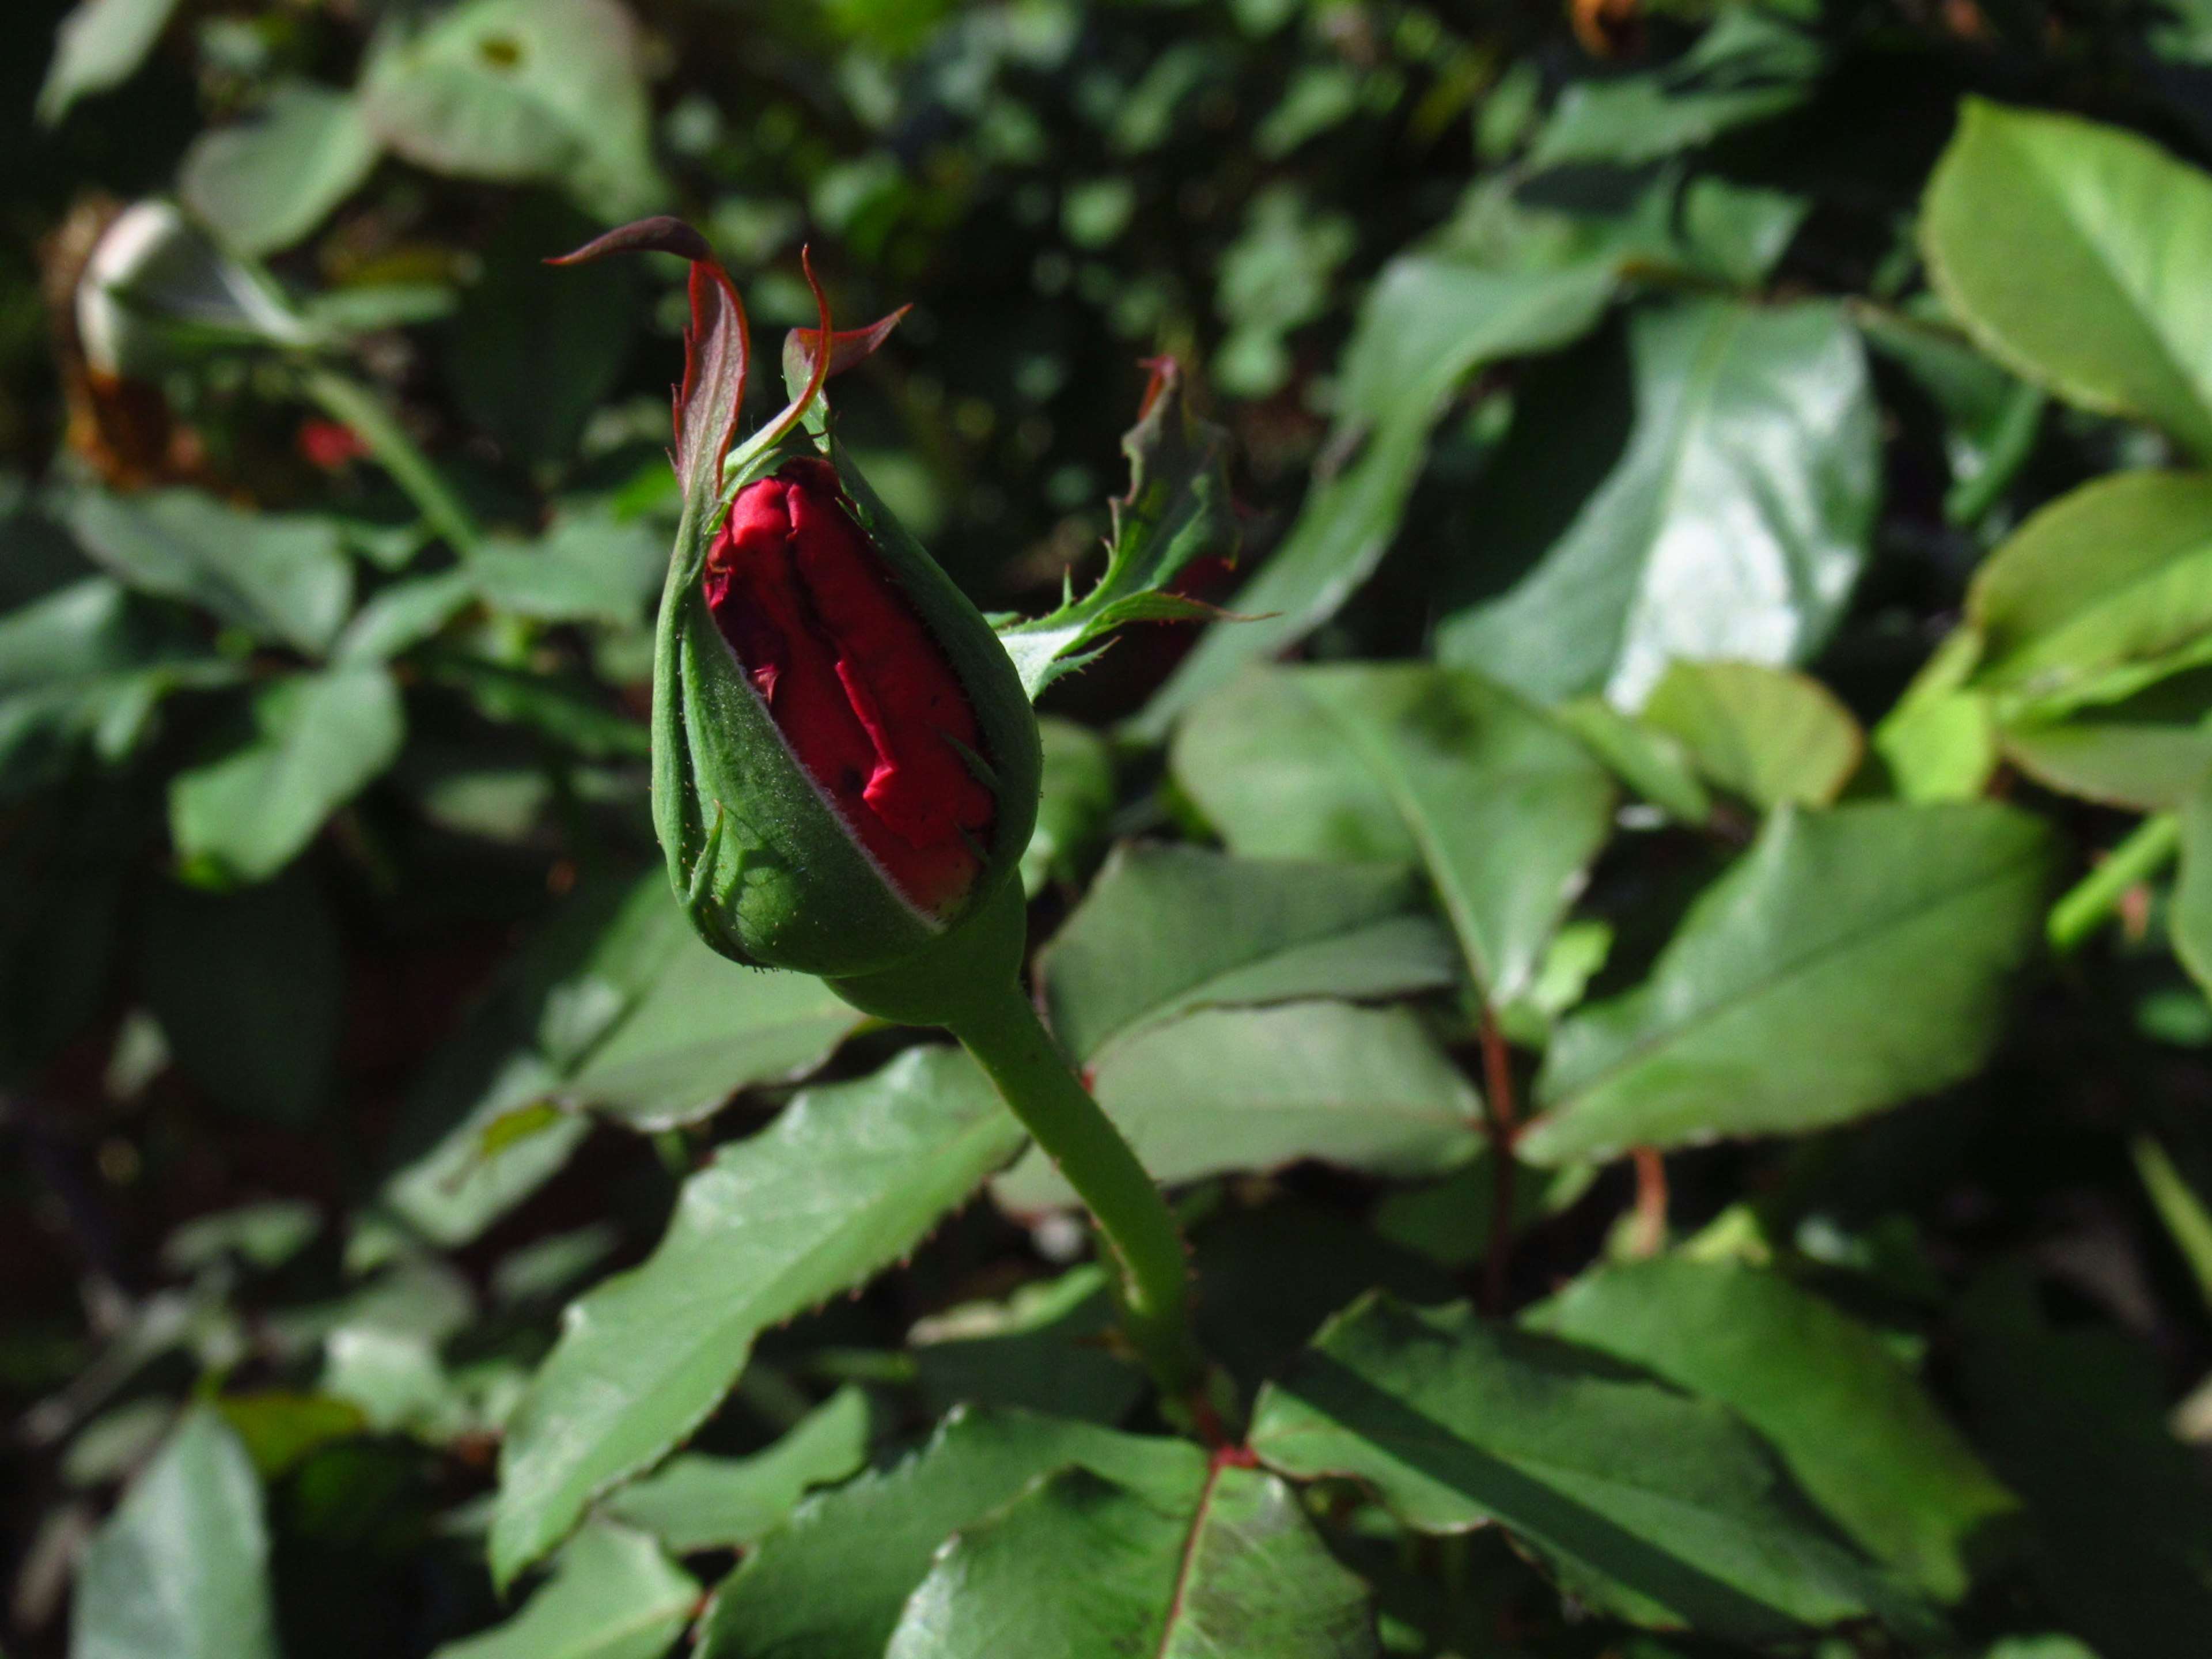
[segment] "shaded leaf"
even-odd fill
[[[275,1659],[277,1652],[267,1566],[268,1542],[258,1483],[245,1449],[216,1410],[201,1406],[188,1412],[169,1439],[134,1483],[116,1513],[93,1539],[77,1571],[70,1647],[73,1659]]]
[[[1709,1633],[1757,1642],[1869,1613],[1882,1596],[1868,1567],[1807,1510],[1758,1440],[1723,1409],[1627,1374],[1584,1351],[1482,1322],[1464,1305],[1426,1311],[1370,1297],[1332,1322],[1283,1376],[1262,1390],[1250,1440],[1264,1462],[1297,1479],[1341,1474],[1367,1480],[1405,1522],[1422,1531],[1457,1532],[1495,1519],[1555,1559],[1573,1582],[1610,1587],[1607,1599],[1642,1622],[1686,1623]]]
[[[1147,1379],[1128,1356],[1115,1352],[1109,1336],[1115,1318],[1105,1266],[1092,1260],[1050,1279],[1026,1284],[1003,1301],[959,1304],[915,1323],[907,1337],[918,1379],[938,1410],[963,1403],[1024,1408],[1109,1425],[1119,1422],[1144,1393]]]
[[[927,1575],[938,1548],[951,1535],[1014,1498],[1041,1475],[1076,1465],[1109,1480],[1141,1486],[1175,1479],[1196,1455],[1187,1442],[1127,1435],[1097,1426],[1018,1412],[960,1408],[950,1414],[928,1445],[890,1469],[864,1474],[843,1487],[811,1498],[722,1583],[702,1623],[699,1659],[881,1659],[908,1596]]]
[[[504,1581],[561,1540],[598,1492],[660,1460],[718,1405],[745,1362],[757,1334],[870,1278],[911,1249],[1022,1144],[1023,1132],[974,1064],[959,1050],[913,1048],[872,1079],[808,1091],[760,1135],[725,1146],[709,1167],[687,1182],[666,1235],[645,1265],[605,1282],[569,1310],[560,1340],[532,1382],[505,1443],[490,1549],[495,1573]]]
[[[2031,1278],[2017,1268],[1998,1268],[1971,1289],[1960,1307],[1958,1373],[1980,1443],[2002,1477],[2027,1501],[2034,1531],[2027,1579],[2057,1618],[2087,1639],[2101,1659],[2158,1659],[2188,1651],[2212,1624],[2212,1498],[2193,1453],[2173,1437],[2165,1420],[2166,1389],[2148,1356],[2111,1330],[2095,1328],[2054,1328],[2039,1311]]]
[[[1927,1592],[1954,1601],[1968,1588],[1976,1534],[2017,1506],[1875,1332],[1776,1273],[1737,1262],[1664,1258],[1589,1273],[1526,1317],[1525,1324],[1647,1367],[1676,1386],[1726,1406],[1763,1434],[1806,1492],[1869,1553],[1907,1573]]]
[[[1544,1112],[1520,1144],[1524,1156],[1544,1164],[1730,1134],[1801,1131],[1879,1109],[1972,1074],[1997,1036],[2010,979],[2035,948],[2051,858],[2048,831],[2032,816],[1990,803],[1920,805],[1869,804],[1813,813],[1778,811],[1749,853],[1698,900],[1643,987],[1564,1020],[1536,1085]]]
[[[1431,922],[1406,913],[1415,895],[1404,872],[1391,866],[1231,857],[1190,847],[1137,843],[1116,848],[1079,907],[1042,954],[1040,969],[1054,1031],[1074,1059],[1090,1062],[1118,1039],[1200,1008],[1254,1005],[1321,996],[1378,997],[1449,985],[1454,976],[1449,945]]]
[[[1155,1178],[1169,1184],[1223,1170],[1277,1169],[1305,1158],[1394,1176],[1432,1175],[1472,1156],[1480,1142],[1480,1100],[1416,1015],[1403,1008],[1365,1009],[1339,1002],[1291,1002],[1267,1009],[1205,1011],[1124,1039],[1095,1064],[1093,1091]],[[1034,1150],[993,1188],[1000,1202],[1020,1212],[1074,1202],[1074,1194],[1048,1160]]]
[[[1768,307],[1704,300],[1638,313],[1630,328],[1637,386],[1635,428],[1626,454],[1539,565],[1504,597],[1444,617],[1437,629],[1438,657],[1482,671],[1544,702],[1601,690],[1621,706],[1638,705],[1673,658],[1785,665],[1809,658],[1840,617],[1863,564],[1880,488],[1876,421],[1862,347],[1841,313],[1826,302]]]
[[[586,1527],[561,1553],[551,1578],[518,1613],[490,1631],[437,1648],[432,1659],[660,1659],[688,1625],[700,1588],[690,1576],[669,1562],[651,1538],[626,1528],[599,1521]]]
[[[1054,1476],[999,1515],[957,1534],[915,1592],[885,1651],[885,1659],[960,1659],[1018,1653],[1040,1659],[1083,1659],[1103,1652],[1154,1655],[1159,1659],[1360,1659],[1379,1653],[1364,1585],[1323,1547],[1289,1486],[1268,1474],[1223,1462],[1212,1468],[1194,1447],[1176,1479],[1121,1486],[1078,1468]]]
[[[678,1554],[711,1548],[748,1547],[786,1518],[810,1489],[842,1481],[859,1471],[868,1459],[872,1413],[866,1392],[848,1385],[766,1449],[741,1458],[682,1453],[651,1476],[621,1489],[603,1507],[616,1518],[653,1534]]]
[[[235,1110],[296,1127],[312,1121],[326,1104],[335,1077],[344,965],[337,927],[319,889],[302,872],[277,881],[230,893],[214,894],[163,884],[149,895],[141,939],[140,987],[182,1072],[214,1099]]]
[[[258,693],[253,706],[256,738],[222,759],[175,775],[170,792],[170,825],[179,857],[188,867],[221,880],[250,883],[265,880],[286,866],[313,837],[327,818],[382,773],[396,757],[404,738],[404,716],[397,687],[389,672],[379,663],[359,663],[287,677]]]

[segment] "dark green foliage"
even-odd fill
[[[2212,34],[2190,9],[1760,0],[1558,9],[1375,0],[440,0],[381,5],[27,0],[0,14],[0,1645],[12,1659],[2198,1659],[2212,1636]],[[915,307],[830,392],[868,521],[982,611],[961,644],[1044,714],[1037,832],[991,852],[1028,894],[1034,995],[1183,1221],[1206,1389],[1164,1399],[1118,1335],[1109,1279],[1065,1183],[963,1053],[699,943],[658,867],[647,709],[659,591],[686,501],[668,467],[684,262],[540,263],[625,219],[666,211],[702,228],[750,308],[753,362],[739,444],[782,404],[786,329],[814,324],[802,244],[846,327]]]

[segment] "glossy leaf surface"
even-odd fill
[[[569,1310],[561,1340],[534,1379],[504,1446],[492,1558],[506,1578],[560,1540],[597,1494],[657,1462],[714,1408],[742,1369],[757,1333],[868,1279],[913,1247],[1022,1144],[1022,1131],[971,1061],[955,1050],[915,1049],[870,1079],[809,1091],[761,1135],[725,1147],[710,1167],[690,1180],[662,1243],[644,1266],[605,1282]]]
[[[1799,1131],[1878,1109],[1970,1074],[1996,1037],[2010,978],[2035,948],[2051,848],[2039,823],[2009,808],[1976,803],[1917,807],[1885,804],[1778,814],[1742,861],[1699,897],[1643,988],[1577,1013],[1563,1024],[1536,1085],[1544,1112],[1521,1146],[1537,1163],[1615,1155],[1638,1144],[1673,1145],[1723,1135]],[[1875,1046],[1858,1036],[1877,1024],[1885,1038]]]
[[[1638,413],[1628,451],[1540,564],[1504,598],[1443,619],[1437,638],[1441,659],[1479,669],[1544,702],[1601,690],[1618,704],[1637,706],[1674,658],[1788,665],[1807,659],[1837,622],[1857,579],[1878,492],[1875,414],[1856,334],[1833,307],[1816,302],[1771,308],[1704,301],[1638,313],[1631,327]]]

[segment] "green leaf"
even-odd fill
[[[345,962],[339,932],[319,890],[302,871],[274,882],[221,895],[161,884],[148,896],[140,942],[139,988],[158,1019],[179,1069],[216,1101],[233,1109],[297,1128],[313,1121],[327,1102],[335,1077]]]
[[[1227,476],[1227,430],[1198,418],[1189,407],[1174,359],[1158,359],[1138,422],[1121,440],[1130,468],[1130,489],[1111,502],[1112,527],[1106,571],[1081,600],[1070,600],[1048,616],[1005,629],[1000,636],[1032,700],[1056,678],[1088,661],[1106,635],[1126,622],[1206,616],[1212,612],[1165,592],[1178,574],[1196,561],[1211,556],[1233,560],[1241,537]]]
[[[2141,471],[2118,473],[2082,486],[2037,514],[1984,563],[1969,590],[1967,616],[1983,640],[1980,660],[1971,683],[2019,708],[2047,716],[2090,702],[2114,702],[2209,655],[2203,637],[2212,626],[2212,475]]]
[[[263,640],[318,655],[332,642],[352,606],[353,574],[334,522],[323,517],[244,512],[194,489],[168,489],[129,497],[88,490],[76,499],[70,523],[86,551],[125,584],[141,591],[204,606],[221,619]]]
[[[519,1613],[490,1631],[437,1648],[432,1659],[658,1659],[671,1648],[688,1624],[701,1587],[690,1576],[669,1562],[652,1539],[628,1528],[597,1521],[585,1528],[560,1554],[552,1577]]]
[[[1531,1161],[1550,1164],[1731,1134],[1798,1133],[1880,1109],[1972,1074],[1997,1036],[2012,977],[2035,949],[2051,864],[2051,839],[2038,818],[1992,803],[1911,805],[1878,802],[1810,814],[1786,808],[1774,815],[1750,852],[1698,900],[1643,987],[1563,1021],[1536,1085],[1545,1115],[1530,1126],[1520,1149]]]
[[[1880,487],[1877,421],[1861,343],[1838,309],[1827,302],[1768,307],[1698,300],[1641,312],[1631,324],[1638,413],[1627,452],[1541,562],[1506,596],[1443,617],[1436,635],[1439,659],[1477,668],[1544,702],[1601,690],[1624,708],[1639,704],[1673,659],[1734,659],[1778,665],[1802,662],[1816,651],[1844,611],[1864,558]]]
[[[1768,1641],[1870,1613],[1882,1598],[1869,1568],[1807,1510],[1756,1437],[1717,1403],[1687,1398],[1582,1350],[1482,1322],[1463,1305],[1428,1310],[1370,1297],[1333,1322],[1256,1403],[1250,1443],[1265,1463],[1295,1479],[1346,1474],[1370,1484],[1402,1522],[1424,1532],[1459,1532],[1495,1520],[1545,1553],[1577,1585],[1595,1590],[1638,1622],[1680,1624],[1735,1640]]]
[[[377,160],[378,149],[353,96],[309,81],[289,79],[272,87],[263,106],[246,120],[203,132],[187,151],[179,167],[179,191],[187,207],[234,252],[256,257],[291,246],[307,235],[366,179]]]
[[[1557,349],[1589,331],[1602,314],[1616,284],[1612,260],[1522,273],[1485,270],[1425,255],[1406,255],[1388,264],[1368,296],[1341,366],[1343,413],[1330,443],[1332,453],[1361,442],[1356,459],[1317,477],[1286,538],[1226,607],[1241,618],[1215,624],[1144,711],[1139,726],[1149,737],[1163,736],[1176,716],[1249,664],[1279,653],[1327,619],[1365,581],[1392,543],[1428,450],[1430,434],[1450,392],[1480,364]]]
[[[77,1570],[70,1647],[73,1659],[277,1659],[267,1565],[268,1544],[259,1486],[246,1451],[216,1410],[199,1406],[190,1412],[132,1486],[113,1516],[92,1540]]]
[[[1022,1145],[1023,1132],[974,1064],[960,1050],[917,1048],[870,1079],[805,1092],[765,1132],[722,1148],[709,1168],[688,1180],[666,1235],[645,1265],[603,1284],[570,1310],[558,1341],[517,1413],[505,1445],[490,1551],[495,1574],[504,1581],[561,1540],[599,1492],[658,1462],[714,1410],[744,1366],[757,1334],[867,1279],[910,1249]]]
[[[1549,939],[1609,830],[1613,795],[1606,775],[1579,743],[1512,694],[1468,672],[1407,664],[1259,671],[1192,711],[1170,754],[1176,777],[1237,851],[1270,855],[1419,857],[1480,988],[1492,1002],[1511,1000],[1530,983]]]
[[[1211,1468],[1194,1447],[1176,1478],[1136,1486],[1115,1484],[1079,1468],[1056,1474],[1000,1514],[955,1536],[911,1598],[885,1651],[885,1659],[993,1659],[1015,1652],[1032,1659],[1085,1659],[1105,1653],[1157,1656],[1157,1659],[1369,1659],[1380,1653],[1365,1586],[1321,1544],[1293,1492],[1273,1474],[1227,1463]]]
[[[478,594],[492,609],[546,622],[587,621],[633,629],[642,625],[647,605],[665,575],[668,556],[664,537],[653,524],[642,520],[624,523],[604,515],[565,514],[534,544],[493,537],[468,559],[465,568]]]
[[[565,1105],[603,1112],[643,1129],[694,1122],[715,1112],[742,1088],[795,1078],[816,1068],[862,1021],[863,1016],[811,975],[744,968],[713,952],[686,927],[670,958],[609,1036],[549,1095]],[[661,907],[680,922],[682,911],[671,901]]]
[[[1105,740],[1090,728],[1071,720],[1045,715],[1037,721],[1044,760],[1036,823],[1020,867],[1025,893],[1034,899],[1052,881],[1078,885],[1089,875],[1107,833],[1107,823],[1116,801],[1115,779],[1110,749]]]
[[[2123,707],[2075,711],[2075,716],[2052,723],[2033,720],[2005,726],[1998,733],[2004,757],[2044,787],[2097,802],[2145,812],[2179,811],[2212,767],[2212,737],[2200,725],[2132,718]]]
[[[1682,745],[1674,738],[1620,712],[1598,696],[1571,700],[1552,710],[1553,719],[1579,738],[1631,791],[1682,823],[1702,826],[1711,818],[1714,805]]]
[[[1224,1170],[1270,1170],[1306,1158],[1400,1177],[1434,1175],[1472,1156],[1480,1143],[1480,1097],[1415,1014],[1405,1008],[1365,1009],[1339,1002],[1295,1002],[1259,1010],[1209,1010],[1117,1042],[1093,1067],[1092,1091],[1156,1179],[1170,1184]],[[1073,1204],[1075,1194],[1048,1160],[1034,1150],[993,1188],[1000,1202],[1019,1212]]]
[[[2025,378],[2082,407],[2154,421],[2198,454],[2212,453],[2212,307],[2205,281],[2212,268],[2212,182],[2140,136],[2068,117],[1966,100],[1956,133],[1932,175],[1921,215],[1921,239],[1931,277],[1947,307],[1987,350]]]
[[[772,1445],[749,1456],[733,1458],[686,1453],[673,1458],[653,1475],[621,1489],[604,1505],[608,1514],[658,1536],[667,1547],[683,1554],[711,1548],[749,1547],[787,1517],[811,1488],[841,1482],[861,1469],[868,1457],[872,1415],[866,1394],[856,1386],[847,1386]]]
[[[161,33],[176,6],[176,0],[81,0],[58,27],[56,52],[37,99],[38,119],[49,125],[58,123],[78,98],[118,86],[135,73]]]
[[[1875,1332],[1776,1273],[1738,1262],[1667,1258],[1597,1270],[1528,1314],[1524,1323],[1648,1368],[1679,1388],[1726,1406],[1765,1436],[1806,1492],[1867,1552],[1906,1573],[1926,1592],[1951,1601],[1968,1589],[1976,1534],[2017,1507]]]
[[[228,882],[264,881],[290,863],[333,813],[380,775],[398,755],[405,731],[398,690],[389,672],[378,663],[362,663],[289,676],[258,694],[252,712],[258,735],[224,758],[178,775],[171,783],[169,822],[179,856],[188,867]]]
[[[587,210],[612,222],[658,207],[669,190],[653,161],[650,116],[635,24],[615,0],[465,0],[415,27],[403,15],[389,18],[375,36],[361,82],[364,115],[378,137],[393,152],[434,172],[507,183],[544,180],[560,183]]]
[[[1865,738],[1851,713],[1820,683],[1806,675],[1748,663],[1675,663],[1670,665],[1641,711],[1644,721],[1675,738],[1709,781],[1764,811],[1787,804],[1822,806],[1833,802],[1860,763]]]
[[[161,699],[173,689],[217,685],[239,677],[240,668],[209,654],[181,631],[164,627],[112,579],[96,575],[70,585],[0,617],[0,795],[13,796],[42,785],[65,769],[88,742],[103,759],[116,760],[137,746]]]
[[[1115,849],[1082,903],[1041,956],[1040,969],[1054,1032],[1073,1059],[1090,1062],[1119,1039],[1201,1008],[1246,1006],[1322,996],[1374,998],[1450,985],[1454,976],[1449,945],[1431,922],[1406,914],[1415,896],[1404,872],[1389,866],[1235,858],[1188,846],[1136,842]]]
[[[1632,166],[1701,146],[1732,128],[1784,113],[1809,97],[1828,56],[1815,37],[1765,10],[1724,9],[1692,49],[1675,62],[1645,74],[1574,82],[1565,90],[1531,147],[1526,165],[1534,171],[1575,162]]]
[[[1041,1475],[1076,1465],[1109,1480],[1141,1486],[1176,1478],[1196,1455],[1187,1442],[1127,1435],[1089,1425],[1023,1413],[960,1407],[948,1417],[927,1446],[890,1469],[864,1474],[843,1487],[810,1498],[782,1528],[768,1535],[719,1589],[702,1623],[698,1659],[881,1659],[909,1595],[929,1573],[936,1551],[950,1536],[1013,1499]]]

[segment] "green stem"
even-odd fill
[[[2069,955],[2085,942],[2118,905],[2127,891],[2155,876],[2179,850],[2181,828],[2179,814],[2166,811],[2147,818],[2051,909],[2045,929],[2052,950],[2059,955]]]
[[[951,1024],[951,1029],[988,1072],[1006,1103],[1091,1211],[1120,1270],[1119,1300],[1128,1335],[1164,1388],[1179,1395],[1197,1384],[1204,1372],[1189,1323],[1188,1258],[1183,1241],[1165,1200],[1128,1145],[1070,1067],[1016,982],[1009,981]]]
[[[1165,1391],[1180,1402],[1193,1403],[1206,1376],[1188,1317],[1188,1263],[1182,1236],[1164,1197],[1131,1149],[1071,1068],[1021,989],[1021,969],[1026,949],[1026,908],[1018,881],[1009,880],[969,918],[918,958],[887,971],[828,981],[841,996],[865,1012],[900,1024],[942,1026],[960,1040],[987,1072],[1006,1103],[1091,1212],[1116,1267],[1115,1293],[1126,1334]],[[1204,1417],[1206,1402],[1197,1401],[1193,1413]]]
[[[315,365],[305,370],[302,384],[309,397],[334,418],[353,430],[430,525],[461,556],[467,556],[478,548],[483,538],[473,518],[425,454],[408,435],[395,416],[369,388],[331,368]]]

